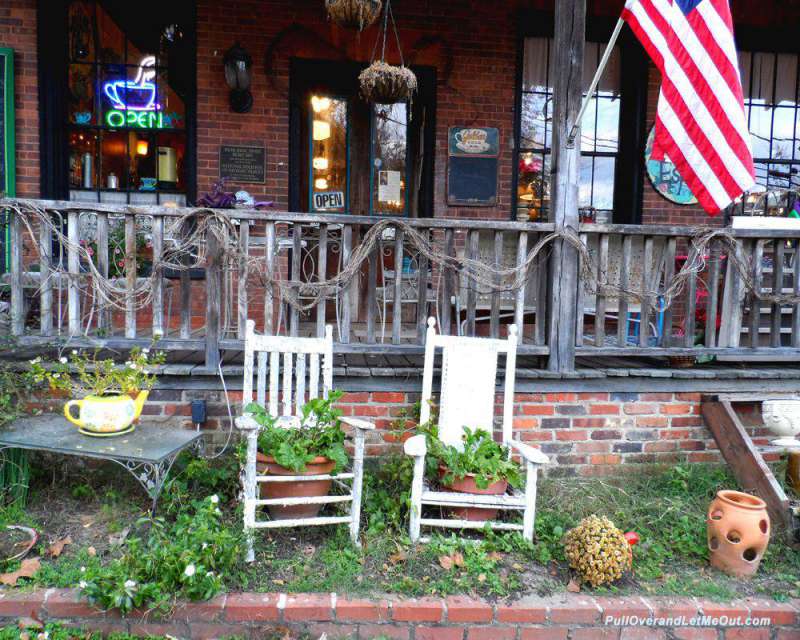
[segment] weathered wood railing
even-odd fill
[[[157,336],[160,349],[204,353],[206,366],[216,369],[222,353],[241,350],[247,318],[255,318],[257,330],[268,334],[323,335],[325,324],[333,324],[337,352],[384,354],[422,353],[425,319],[433,314],[445,334],[501,336],[512,321],[520,328],[521,354],[547,356],[548,327],[565,319],[550,317],[548,288],[553,286],[549,246],[532,261],[523,287],[491,288],[460,267],[433,263],[404,236],[404,227],[427,238],[436,252],[455,258],[468,258],[506,269],[524,264],[535,243],[553,231],[553,224],[437,219],[406,220],[407,227],[388,225],[350,283],[317,302],[300,297],[301,307],[286,303],[277,286],[268,286],[252,262],[282,283],[324,282],[350,265],[368,230],[385,219],[374,217],[225,210],[234,223],[237,260],[226,259],[223,248],[209,234],[202,269],[159,269],[160,258],[176,244],[171,222],[190,210],[45,201],[27,201],[45,210],[71,242],[57,243],[51,230],[31,216],[12,218],[11,271],[3,280],[10,302],[10,330],[20,345],[88,345],[121,349],[147,345]],[[745,279],[732,267],[731,245],[717,238],[705,248],[700,272],[692,272],[669,306],[662,295],[685,261],[695,262],[691,240],[697,228],[583,224],[578,231],[598,280],[613,286],[597,290],[589,281],[566,284],[577,287],[574,359],[592,356],[630,357],[719,355],[800,356],[800,304],[755,304],[750,284],[763,292],[800,293],[800,260],[795,258],[800,232],[733,230],[739,261],[749,266]],[[102,300],[86,261],[89,253],[99,274],[123,291],[114,307]],[[134,291],[149,277],[153,290],[146,308],[141,308]],[[147,264],[157,265],[152,279]],[[619,288],[635,295],[619,296]]]

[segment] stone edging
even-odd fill
[[[644,597],[597,597],[579,594],[560,594],[548,597],[528,597],[512,603],[493,603],[468,597],[359,599],[331,594],[240,593],[225,594],[207,602],[180,604],[167,619],[157,619],[140,613],[124,618],[115,613],[96,610],[71,589],[49,589],[26,592],[11,590],[0,591],[0,618],[8,622],[23,618],[47,621],[57,620],[105,632],[126,631],[135,634],[168,634],[180,638],[204,639],[231,636],[259,638],[271,629],[288,629],[345,638],[368,639],[381,636],[406,640],[532,640],[555,638],[575,640],[645,638],[662,639],[742,639],[787,640],[800,638],[800,598],[782,603],[760,598],[720,603],[694,598]],[[659,626],[644,626],[629,617],[665,619]],[[700,628],[687,624],[695,615],[712,617]],[[760,626],[747,626],[746,619],[763,618]]]

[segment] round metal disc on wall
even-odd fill
[[[671,202],[680,205],[694,205],[699,202],[680,175],[676,167],[665,154],[663,160],[652,159],[654,132],[655,127],[652,127],[647,139],[644,158],[648,177],[653,187],[658,193]]]

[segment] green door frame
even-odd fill
[[[3,165],[5,169],[5,183],[0,186],[0,190],[6,197],[16,197],[15,186],[16,182],[15,151],[15,117],[14,52],[12,48],[0,47],[0,55],[3,67],[3,92],[4,98],[2,106],[3,130],[4,134],[3,145]],[[4,231],[4,242],[3,271],[7,271],[10,261],[10,225],[6,224]]]

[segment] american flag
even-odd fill
[[[657,160],[667,155],[708,214],[715,215],[754,185],[754,170],[750,140],[743,105],[743,96],[728,0],[626,0],[623,16],[661,72],[662,84],[658,101],[653,153]]]

